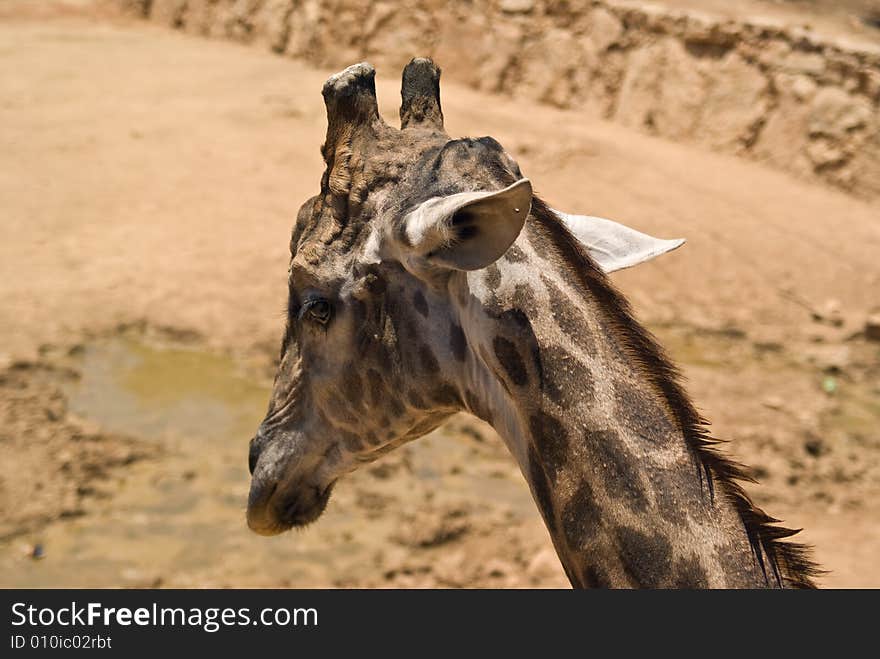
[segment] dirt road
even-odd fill
[[[0,544],[0,585],[565,585],[536,512],[530,511],[524,484],[491,431],[463,421],[342,485],[324,521],[303,532],[269,541],[248,535],[243,522],[247,436],[223,437],[223,445],[148,437],[149,451],[137,451],[94,418],[87,433],[62,403],[53,438],[40,420],[51,396],[66,397],[61,374],[83,368],[73,347],[86,352],[102,337],[145,332],[165,345],[185,342],[188,350],[229,354],[257,380],[267,377],[281,332],[289,229],[299,204],[317,189],[322,166],[318,150],[325,130],[320,88],[329,73],[230,43],[208,41],[142,24],[65,15],[37,20],[6,15],[0,22],[0,209],[5,239],[0,245],[0,418],[5,420],[0,440],[9,445],[0,474],[0,506],[11,522]],[[822,583],[833,586],[880,586],[880,345],[863,337],[865,318],[880,302],[880,207],[761,166],[638,135],[618,126],[533,104],[504,100],[445,84],[442,98],[450,134],[494,136],[509,149],[545,199],[565,210],[607,216],[656,235],[689,239],[682,251],[615,277],[642,317],[684,366],[695,399],[737,456],[755,467],[763,485],[751,489],[759,503],[799,528],[831,573]],[[84,434],[123,451],[110,474],[76,476],[75,515],[64,515],[56,484],[67,477],[61,466],[35,459]],[[396,122],[399,71],[379,71],[378,95],[387,122]],[[145,492],[175,490],[189,505],[135,511]],[[20,500],[48,491],[44,510],[15,527]],[[85,484],[89,478],[103,478],[98,497]],[[35,543],[45,547],[46,559],[33,561]]]

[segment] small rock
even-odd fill
[[[374,477],[381,480],[385,480],[391,477],[396,472],[399,465],[391,464],[388,462],[381,462],[367,469],[369,474]]]
[[[754,344],[754,348],[761,353],[781,353],[784,349],[784,345],[777,341],[756,341]]]
[[[807,155],[812,163],[817,166],[827,166],[842,163],[847,159],[847,153],[842,147],[834,143],[825,137],[818,137],[809,142],[806,148]]]
[[[430,510],[423,510],[409,522],[402,525],[392,537],[394,541],[404,546],[414,548],[423,548],[439,546],[456,540],[472,529],[464,509],[453,506],[445,508]]]
[[[816,91],[817,87],[816,83],[810,78],[806,76],[800,75],[794,77],[791,84],[791,88],[796,98],[801,101],[806,101],[812,98]]]
[[[842,326],[843,320],[840,302],[835,299],[829,299],[819,308],[812,310],[811,314],[814,321],[827,323],[837,327]]]
[[[513,571],[513,565],[510,563],[501,559],[493,558],[486,562],[484,568],[486,574],[490,577],[498,578],[503,577],[509,574]]]
[[[30,553],[30,557],[35,560],[40,560],[45,558],[45,551],[42,543],[35,543]]]
[[[826,63],[824,57],[818,53],[809,53],[801,51],[793,51],[786,57],[782,63],[783,67],[791,72],[819,76],[824,72]]]
[[[598,51],[603,52],[618,41],[623,35],[624,31],[624,27],[620,20],[613,14],[604,8],[599,7],[595,9],[589,14],[590,29],[590,36]]]
[[[500,5],[499,4],[501,10],[506,13],[530,13],[534,8],[534,0],[501,0]]]
[[[379,493],[360,489],[356,493],[356,505],[370,512],[380,512],[385,508],[389,501],[389,497]]]
[[[128,582],[136,582],[144,580],[144,574],[139,570],[135,568],[126,568],[121,571],[120,576],[122,579]]]
[[[66,400],[60,396],[50,398],[52,399],[47,400],[45,410],[46,418],[50,421],[57,421],[63,418],[66,413]]]
[[[559,560],[556,554],[549,549],[544,549],[535,554],[529,563],[526,569],[527,573],[532,576],[544,576],[555,573],[560,569],[559,564]]]
[[[770,396],[763,400],[762,404],[766,407],[773,410],[781,410],[784,406],[784,401],[780,397],[774,396]]]
[[[451,586],[463,586],[467,581],[465,574],[465,569],[466,555],[464,551],[456,551],[446,553],[438,558],[434,565],[434,573],[441,582]]]
[[[831,377],[827,377],[823,379],[822,384],[823,391],[832,396],[837,390],[837,382],[835,378]]]
[[[814,457],[819,457],[828,453],[830,449],[828,447],[821,438],[812,436],[804,442],[804,450],[810,455]]]
[[[865,323],[864,330],[865,338],[870,341],[880,341],[880,312],[874,313],[868,316]]]
[[[826,87],[819,90],[811,104],[809,129],[811,136],[822,135],[840,139],[845,137],[847,133],[855,129],[864,127],[871,120],[872,112],[869,104],[863,99],[853,96],[838,88],[832,87]]]
[[[816,366],[824,372],[833,375],[842,373],[851,365],[851,351],[849,346],[843,345],[817,345],[811,347],[807,353],[807,362]]]

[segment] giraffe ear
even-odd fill
[[[634,266],[650,260],[684,245],[685,239],[664,240],[645,234],[613,221],[597,217],[573,215],[554,210],[569,230],[586,248],[591,256],[606,273]]]
[[[402,240],[406,249],[433,265],[461,270],[477,270],[488,266],[502,256],[515,241],[521,230],[531,208],[532,190],[529,179],[522,179],[504,189],[492,192],[467,192],[429,199],[421,204],[404,218]]]

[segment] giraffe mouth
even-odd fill
[[[303,527],[317,520],[326,508],[336,481],[335,480],[324,486],[301,486],[281,490],[277,484],[260,496],[252,497],[248,504],[247,517],[248,526],[257,534],[268,536],[277,535],[293,528]]]
[[[307,497],[298,496],[292,497],[280,503],[277,514],[277,518],[287,529],[305,526],[317,520],[323,513],[329,501],[335,481],[322,488],[313,487]]]

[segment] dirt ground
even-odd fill
[[[36,13],[31,9],[0,13],[0,253],[0,586],[563,586],[567,585],[521,475],[491,429],[462,417],[340,484],[324,518],[304,531],[266,540],[248,533],[244,521],[248,424],[255,428],[282,328],[289,229],[299,204],[317,189],[322,166],[318,149],[326,126],[319,88],[329,73],[255,50],[74,9]],[[448,83],[443,86],[444,110],[450,134],[495,136],[516,157],[543,197],[561,209],[610,217],[656,235],[689,239],[683,250],[614,278],[685,371],[692,395],[735,456],[752,466],[761,484],[749,488],[759,505],[803,531],[828,573],[821,584],[834,587],[880,587],[880,344],[865,335],[868,317],[880,311],[880,207],[749,162],[640,135],[622,127],[539,105],[485,95]],[[162,364],[132,385],[160,411],[205,383],[235,381],[254,409],[224,428],[192,414],[174,431],[112,417],[114,397],[87,397],[95,362],[116,350],[138,353],[140,362]],[[396,122],[399,71],[378,71],[379,106],[389,123]]]

